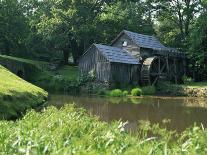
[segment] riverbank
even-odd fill
[[[50,92],[65,92],[73,94],[77,94],[81,93],[88,94],[92,94],[110,96],[110,91],[108,91],[108,86],[104,84],[95,82],[92,77],[79,77],[78,68],[77,66],[61,65],[63,66],[56,66],[47,62],[31,60],[14,57],[1,55],[0,56],[1,63],[14,63],[12,62],[18,63],[24,66],[26,76],[28,81]],[[166,83],[160,83],[156,86],[156,90],[154,87],[149,87],[129,86],[129,88],[120,89],[124,92],[122,93],[115,94],[112,91],[111,96],[118,96],[116,97],[131,95],[131,90],[137,87],[142,90],[142,95],[150,95],[173,96],[177,96],[200,97],[207,97],[207,82],[192,82],[187,84],[179,85],[172,84]]]
[[[28,112],[24,117],[24,118],[15,122],[9,121],[0,121],[0,153],[3,154],[74,154],[206,154],[206,146],[207,148],[206,140],[207,130],[196,127],[187,130],[179,135],[164,129],[159,128],[159,125],[152,125],[148,122],[139,122],[139,129],[137,135],[133,137],[125,131],[126,123],[117,122],[109,123],[101,122],[96,118],[86,113],[85,110],[76,108],[72,105],[68,105],[58,111],[55,107],[50,107],[42,113],[40,113],[33,111]],[[150,138],[147,134],[150,133]]]
[[[163,83],[158,85],[157,90],[158,95],[164,95],[175,96],[179,96],[196,97],[207,97],[207,82],[193,82],[191,83],[180,85],[171,84],[167,83]]]
[[[0,65],[0,119],[12,119],[16,118],[20,116],[28,109],[36,107],[41,105],[46,102],[48,94],[48,93],[42,89],[31,84],[25,81],[9,71]]]

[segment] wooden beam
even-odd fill
[[[175,82],[177,85],[177,70],[176,63],[176,59],[174,57],[174,72]]]

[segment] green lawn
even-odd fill
[[[28,75],[27,80],[34,84],[39,86],[49,91],[53,90],[54,91],[62,91],[68,89],[68,87],[76,85],[78,78],[78,68],[77,66],[73,66],[65,65],[60,67],[56,70],[53,71],[49,70],[49,64],[48,62],[32,60],[20,58],[9,56],[4,55],[0,55],[0,61],[6,61],[4,62],[10,61],[14,61],[22,63],[25,66],[27,75]],[[33,71],[34,69],[34,73]]]
[[[54,71],[44,70],[36,75],[32,82],[36,85],[37,85],[49,91],[61,91],[72,90],[72,86],[75,90],[75,88],[78,88],[78,67],[65,65],[66,66],[63,66]]]
[[[55,74],[57,74],[62,75],[64,79],[71,80],[77,80],[78,76],[78,67],[76,66],[70,66],[66,65],[61,67],[56,71],[52,73]]]
[[[6,117],[7,118],[11,117],[15,117],[22,112],[29,108],[34,107],[45,102],[45,100],[47,97],[47,92],[42,89],[31,84],[25,81],[9,71],[0,65],[0,118]]]

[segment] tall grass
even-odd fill
[[[160,129],[159,125],[152,125],[149,123],[140,123],[140,128],[135,138],[125,132],[125,123],[115,122],[109,124],[104,122],[99,122],[97,118],[91,116],[81,109],[77,109],[72,105],[68,105],[59,110],[53,107],[51,107],[41,113],[33,111],[28,112],[24,118],[16,122],[0,121],[0,154],[174,154],[207,154],[207,131],[196,127],[186,130],[185,132],[178,136],[174,133],[164,129]]]

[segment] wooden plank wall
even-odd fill
[[[87,74],[91,71],[93,70],[95,74],[96,78],[97,81],[106,82],[110,81],[109,80],[110,74],[110,64],[104,56],[99,52],[95,46],[90,49],[89,50],[86,54],[82,56],[81,60],[79,62],[79,70],[81,75]]]
[[[96,76],[96,80],[102,82],[106,82],[111,83],[118,82],[128,84],[137,84],[139,80],[139,70],[138,72],[139,65],[135,65],[120,63],[111,63],[102,55],[100,51],[98,51],[96,47],[92,47],[86,54],[82,56],[81,60],[79,62],[79,70],[81,75],[86,74],[87,74],[92,70],[94,70]]]
[[[96,71],[95,70],[96,68],[95,63],[97,52],[96,53],[96,49],[95,47],[91,47],[93,48],[89,49],[89,51],[83,55],[79,62],[79,69],[80,75],[87,74],[92,70]]]
[[[115,83],[113,82],[118,82],[128,84],[134,84],[138,83],[139,79],[138,65],[123,64],[119,63],[111,63],[111,71],[110,82]]]

